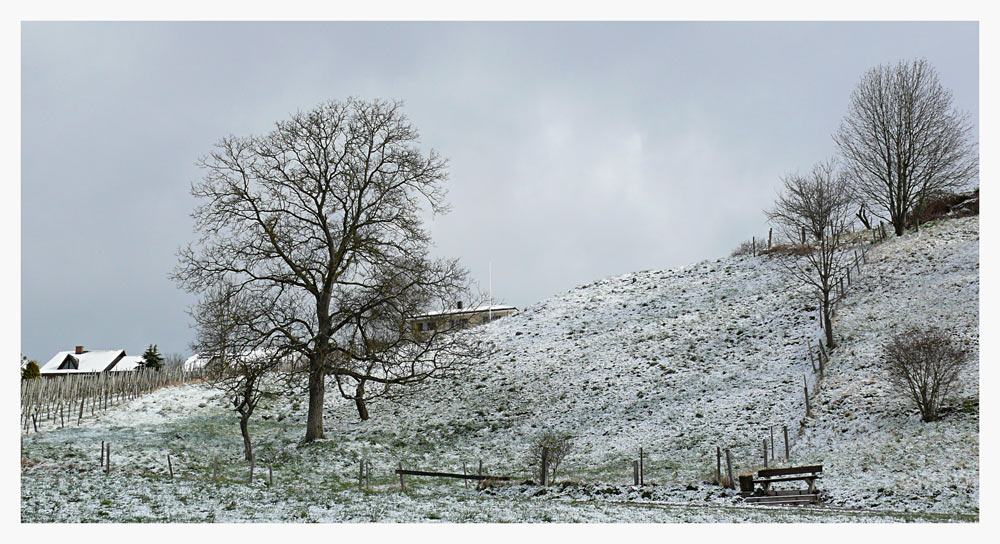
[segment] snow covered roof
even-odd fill
[[[40,374],[62,374],[96,372],[102,372],[121,358],[125,357],[125,352],[122,348],[115,350],[91,350],[78,354],[73,351],[60,351],[40,368]],[[61,369],[60,366],[67,366]]]
[[[184,369],[187,371],[197,370],[205,367],[212,358],[213,356],[196,353],[185,360],[184,365]]]
[[[129,356],[125,355],[118,363],[109,370],[113,372],[126,371],[133,371],[139,368],[140,363],[144,360],[142,356]]]
[[[517,311],[516,307],[508,305],[492,304],[484,304],[473,308],[457,308],[445,309],[437,311],[428,312],[424,314],[414,316],[413,318],[416,319],[439,316],[483,313],[492,311],[493,312],[509,311],[512,310]]]

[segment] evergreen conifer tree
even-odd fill
[[[143,354],[142,357],[143,359],[140,363],[140,367],[145,368],[150,368],[158,370],[163,366],[163,356],[158,352],[157,345],[151,344]]]

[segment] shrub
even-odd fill
[[[536,471],[541,466],[542,452],[543,448],[548,448],[548,453],[549,476],[550,483],[554,483],[555,479],[556,473],[561,463],[568,454],[572,448],[572,437],[568,435],[545,431],[539,434],[530,442],[526,457],[527,465]]]
[[[771,247],[772,248],[759,251],[760,254],[765,254],[770,255],[774,254],[779,255],[790,255],[799,256],[806,255],[812,252],[814,249],[810,244],[776,244]]]
[[[766,242],[762,242],[763,238],[758,238],[754,241],[753,239],[741,242],[730,254],[731,257],[746,256],[753,256],[755,246],[758,253],[767,248],[766,247]]]
[[[979,214],[979,188],[970,193],[958,194],[947,194],[931,199],[925,203],[919,217],[921,225],[943,217],[961,217]],[[907,228],[914,227],[915,213],[909,213],[906,219]]]
[[[953,342],[948,334],[934,327],[910,327],[891,338],[884,348],[884,361],[890,380],[899,392],[912,398],[921,412],[922,420],[929,423],[938,419],[942,404],[968,361],[967,353]]]
[[[37,362],[31,359],[21,370],[21,376],[22,380],[40,378],[40,371],[39,366]]]

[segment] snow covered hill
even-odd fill
[[[869,253],[870,264],[866,278],[845,301],[835,321],[843,348],[833,355],[814,408],[815,418],[809,422],[798,456],[803,459],[825,461],[824,485],[833,503],[845,506],[949,512],[979,512],[979,227],[978,216],[939,223],[914,234],[890,240]],[[949,412],[941,421],[923,424],[912,402],[893,393],[878,363],[879,351],[889,337],[906,325],[934,325],[945,329],[971,352],[970,365],[962,376]]]
[[[870,263],[852,287],[834,323],[840,344],[812,401],[814,417],[804,420],[803,376],[813,391],[818,386],[806,350],[820,335],[816,306],[807,290],[790,284],[775,259],[764,257],[723,258],[665,271],[644,271],[601,280],[555,296],[514,316],[468,331],[496,342],[500,353],[457,381],[434,381],[397,400],[371,403],[371,421],[359,422],[352,402],[337,398],[329,389],[325,440],[309,445],[296,444],[304,432],[305,402],[300,396],[270,399],[250,424],[262,456],[272,457],[279,486],[246,488],[238,429],[222,397],[198,385],[160,391],[109,412],[84,425],[25,437],[29,466],[22,471],[22,520],[77,519],[163,519],[165,512],[177,519],[310,519],[325,521],[368,519],[417,520],[429,517],[455,521],[577,519],[535,504],[553,498],[595,500],[596,485],[618,499],[719,507],[739,503],[733,493],[713,485],[716,447],[731,448],[737,472],[759,465],[761,442],[771,427],[789,426],[793,462],[824,462],[823,485],[831,505],[978,515],[978,217],[927,225],[920,234],[891,240],[869,253]],[[897,321],[946,323],[976,350],[976,363],[963,380],[962,401],[941,423],[921,424],[909,406],[889,393],[877,363],[877,351]],[[410,499],[388,493],[399,486],[391,470],[401,462],[409,468],[458,471],[482,461],[487,471],[537,479],[523,455],[532,436],[547,429],[574,435],[576,445],[559,478],[579,483],[541,495],[531,486],[512,486],[487,498],[452,481],[414,481]],[[72,517],[48,505],[72,499],[89,506],[94,496],[116,493],[144,505],[143,515],[76,511]],[[744,513],[633,516],[620,508],[579,508],[579,520],[743,520]],[[162,490],[152,495],[134,480],[163,478],[167,451],[184,477],[177,484],[179,497],[201,496],[210,485],[212,501],[194,506]],[[116,460],[134,479],[109,478],[98,484],[97,461],[70,452],[97,453],[101,439],[117,443]],[[641,493],[627,489],[640,446],[647,455],[646,481],[662,485]],[[356,492],[357,462],[370,459],[377,475],[374,495]],[[214,457],[223,457],[224,483],[205,482]],[[251,504],[255,499],[279,505],[265,512]],[[492,515],[472,515],[478,504]]]

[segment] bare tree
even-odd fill
[[[200,164],[205,172],[203,180],[193,185],[191,193],[201,201],[192,214],[199,240],[179,252],[180,262],[172,277],[191,292],[205,292],[222,274],[232,278],[237,290],[267,302],[259,332],[276,350],[298,353],[308,364],[308,408],[305,442],[323,437],[323,410],[327,375],[342,369],[333,355],[352,352],[341,344],[347,329],[409,289],[462,284],[466,273],[453,261],[432,260],[428,256],[429,236],[421,222],[422,205],[439,214],[448,210],[444,201],[445,161],[434,152],[424,153],[417,148],[418,134],[402,112],[399,102],[348,100],[344,102],[331,101],[279,123],[272,132],[261,136],[223,138]],[[355,368],[350,370],[363,378],[377,378]]]
[[[572,436],[549,431],[538,433],[529,445],[526,457],[530,467],[536,465],[542,460],[543,450],[547,450],[547,463],[549,471],[549,480],[554,483],[557,471],[562,462],[573,448],[573,440]]]
[[[889,219],[897,235],[903,235],[908,213],[918,212],[928,200],[959,189],[978,176],[978,154],[976,146],[970,142],[972,126],[967,115],[952,108],[952,94],[940,84],[936,71],[925,59],[901,62],[894,66],[882,65],[870,69],[862,78],[852,95],[848,112],[834,137],[846,162],[855,191],[871,205],[869,210]]]
[[[262,330],[268,327],[266,312],[259,306],[259,301],[230,281],[223,279],[205,293],[192,313],[197,329],[197,338],[192,348],[210,359],[205,368],[207,378],[212,385],[226,394],[239,418],[246,460],[253,460],[252,440],[249,431],[249,421],[259,403],[268,391],[267,381],[269,373],[290,355],[287,349],[278,346],[278,334],[262,334]]]
[[[941,406],[968,360],[967,353],[953,342],[949,335],[937,328],[910,327],[893,337],[884,347],[884,360],[891,382],[902,392],[912,398],[919,408],[923,421],[930,422],[939,418]]]
[[[801,237],[800,233],[804,231],[811,235],[806,251],[792,252],[780,261],[795,279],[816,289],[821,303],[827,347],[834,347],[834,342],[831,316],[832,302],[831,293],[834,289],[836,276],[843,268],[842,261],[846,258],[842,249],[842,238],[853,219],[853,205],[845,174],[838,169],[837,161],[831,160],[815,165],[808,175],[791,174],[783,177],[784,193],[779,196],[772,210],[765,212],[769,220],[778,227],[793,244]]]

